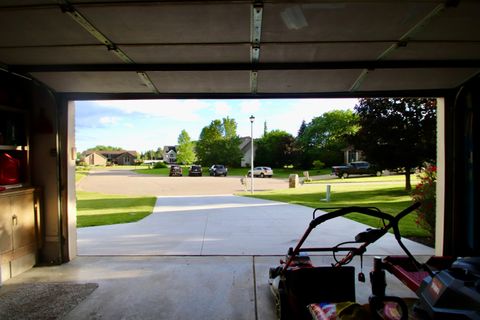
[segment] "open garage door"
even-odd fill
[[[477,17],[480,7],[478,1],[332,1],[210,1],[206,3],[199,1],[61,1],[32,0],[24,2],[3,1],[0,7],[0,58],[2,73],[2,102],[21,103],[15,97],[27,97],[22,104],[33,121],[45,125],[32,135],[32,182],[44,187],[45,229],[43,256],[46,261],[63,262],[76,253],[67,246],[73,236],[68,231],[73,225],[68,219],[69,205],[73,200],[68,177],[71,173],[73,142],[68,140],[72,119],[68,104],[75,100],[163,98],[220,98],[414,96],[432,96],[445,97],[445,116],[440,124],[445,125],[440,142],[445,144],[444,181],[442,205],[449,216],[444,226],[447,233],[443,239],[453,244],[462,227],[457,224],[472,219],[455,219],[455,215],[463,216],[464,208],[474,213],[478,202],[462,190],[474,191],[478,175],[472,160],[477,153],[478,140],[473,133],[478,112],[473,106],[478,100],[476,77],[480,70],[480,23]],[[468,252],[478,252],[479,237],[474,235],[444,249],[449,253],[462,252],[468,242]],[[461,137],[464,131],[472,133],[466,148]],[[464,83],[470,83],[458,99],[454,98]],[[454,232],[450,228],[448,221],[457,221]]]

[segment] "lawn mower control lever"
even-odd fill
[[[370,242],[370,243],[374,242],[384,235],[387,231],[383,229],[376,229],[368,228],[365,232],[361,232],[355,236],[355,242],[360,243],[366,242]]]

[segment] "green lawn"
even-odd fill
[[[156,198],[154,197],[143,197],[120,195],[111,195],[89,192],[77,191],[77,227],[95,226],[104,225],[133,222],[137,221],[152,213]]]
[[[168,176],[169,172],[169,168],[161,168],[157,169],[151,168],[152,169],[147,168],[144,168],[140,169],[135,169],[134,171],[140,174],[148,174],[164,176]],[[184,175],[188,174],[188,168],[183,168],[183,173]]]
[[[272,168],[272,169],[274,173],[273,177],[276,178],[288,178],[290,174],[297,174],[300,176],[298,177],[303,177],[303,173],[305,170],[290,168]],[[250,169],[250,167],[248,168],[230,168],[228,169],[229,175],[234,176],[243,176],[247,175],[247,174]],[[319,170],[308,170],[310,175],[311,176],[316,175],[320,175],[329,174],[331,170],[329,169],[321,169]]]
[[[377,177],[375,176],[367,176],[363,175],[355,176],[350,176],[349,178],[343,179],[332,176],[332,179],[328,179],[314,180],[307,183],[312,184],[320,184],[343,183],[350,184],[348,183],[381,182],[383,183],[388,182],[398,182],[405,183],[405,175],[398,174],[400,175],[385,175]],[[416,184],[420,181],[416,175],[412,174],[410,177],[412,186]]]
[[[321,200],[326,198],[326,185],[307,185],[300,188],[260,192],[255,193],[253,197],[307,206],[313,208],[343,207],[348,206],[370,206],[377,207],[384,212],[395,215],[413,203],[408,193],[404,189],[404,181],[397,182],[369,183],[360,184],[346,183],[331,185],[331,201],[327,203]],[[406,237],[421,238],[428,237],[428,233],[415,223],[416,213],[412,213],[400,221],[400,226],[401,234]],[[381,226],[380,219],[373,218],[360,214],[353,213],[347,216],[347,217],[359,222],[375,227]],[[253,196],[248,193],[243,193],[240,195],[249,196]],[[330,208],[325,211],[332,211]]]
[[[90,168],[88,167],[76,167],[75,174],[75,181],[78,182],[86,176],[88,175]]]

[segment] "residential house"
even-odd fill
[[[177,158],[177,146],[164,146],[163,151],[163,159],[165,163],[175,163]]]
[[[114,162],[115,164],[122,165],[134,165],[137,158],[137,153],[134,151],[126,151],[116,156]]]
[[[125,151],[127,150],[113,151],[110,150],[106,151],[98,151],[88,150],[84,152],[86,160],[91,154],[96,154],[101,156],[105,158],[105,164],[108,163],[120,165],[134,165],[137,158],[137,151]]]
[[[241,150],[243,155],[241,161],[241,167],[246,167],[250,165],[251,161],[251,154],[252,150],[251,143],[251,137],[241,137],[241,142],[239,146],[240,150]],[[255,143],[253,146],[254,148],[254,153],[256,149],[256,147]]]
[[[93,166],[105,166],[107,163],[107,158],[100,154],[96,152],[91,152],[93,153],[86,154],[83,160],[86,164]]]
[[[360,161],[365,160],[365,157],[363,151],[354,149],[354,146],[350,146],[342,150],[344,153],[344,163],[350,163],[356,161]]]

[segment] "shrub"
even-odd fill
[[[325,167],[325,163],[319,160],[315,160],[314,162],[313,160],[313,165],[314,169],[318,169],[317,170],[321,169]]]
[[[156,162],[153,167],[153,168],[158,169],[162,168],[166,168],[169,166],[163,162]]]
[[[88,167],[88,164],[84,161],[79,161],[77,164],[77,166],[82,167]]]
[[[437,168],[433,165],[429,165],[418,175],[420,182],[412,192],[412,197],[414,202],[420,202],[421,206],[417,210],[418,216],[416,222],[416,224],[428,230],[433,238],[435,235],[435,227],[436,205],[436,186]]]

